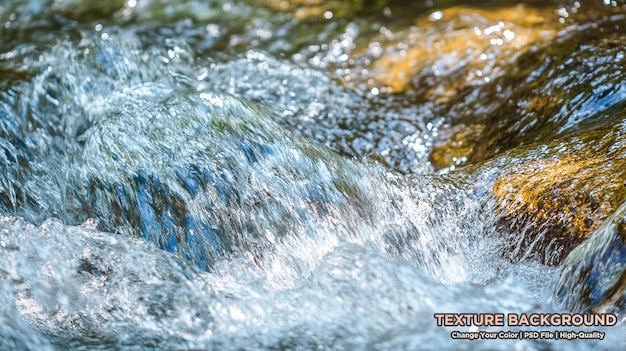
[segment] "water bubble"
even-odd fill
[[[494,38],[490,39],[490,44],[496,46],[500,46],[504,44],[504,41],[500,38]]]
[[[569,14],[566,8],[564,7],[560,7],[560,8],[556,10],[557,15],[562,17],[565,18],[569,17]]]
[[[495,33],[499,33],[501,30],[501,26],[498,24],[487,27],[487,28],[483,29],[485,30],[483,31],[485,35],[490,35]]]
[[[514,39],[515,37],[515,33],[513,31],[506,29],[503,33],[503,37],[504,35],[505,40],[510,41]]]
[[[434,22],[441,20],[443,17],[444,16],[442,11],[435,11],[430,14],[429,19]]]

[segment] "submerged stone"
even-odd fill
[[[467,218],[474,218],[484,209],[466,196],[456,180],[445,178],[402,178],[375,165],[344,159],[327,149],[283,131],[264,111],[234,97],[220,93],[171,90],[166,87],[146,93],[140,86],[135,91],[145,94],[126,94],[119,100],[111,100],[111,106],[84,135],[84,150],[70,167],[76,176],[70,177],[67,190],[69,221],[76,222],[92,217],[98,219],[102,230],[130,233],[141,236],[165,250],[173,252],[202,269],[210,271],[218,260],[249,255],[258,266],[272,264],[274,252],[281,250],[294,267],[307,266],[318,256],[292,257],[289,247],[325,237],[328,245],[341,241],[356,243],[413,261],[443,281],[456,281],[458,277],[474,274],[456,265],[457,260],[471,253],[462,250],[466,241],[453,242],[441,253],[442,242],[470,234],[472,228],[491,225],[490,216],[467,225]]]
[[[479,124],[475,124],[467,126],[461,124],[448,128],[442,128],[438,134],[435,141],[428,159],[435,169],[442,169],[447,167],[451,169],[456,166],[462,165],[467,163],[468,157],[474,152],[480,137],[480,135],[486,126]]]
[[[82,156],[85,165],[80,167],[82,175],[76,189],[84,189],[74,195],[81,200],[87,216],[101,219],[106,230],[114,230],[126,227],[132,231],[139,230],[144,237],[169,251],[176,252],[203,269],[208,269],[217,258],[231,252],[249,251],[259,256],[274,238],[295,230],[305,230],[333,213],[357,210],[364,219],[371,209],[359,166],[342,160],[323,148],[294,139],[283,133],[262,111],[226,95],[207,93],[172,93],[165,91],[160,95],[139,98],[126,96],[117,108],[106,114],[86,136],[86,146]]]
[[[45,52],[43,57],[26,60],[33,73],[29,80],[13,83],[11,89],[0,97],[6,105],[6,145],[25,154],[24,160],[3,165],[16,171],[4,173],[1,210],[37,224],[53,216],[68,224],[79,224],[91,217],[99,220],[101,230],[136,234],[208,271],[219,258],[248,253],[258,261],[284,240],[306,240],[310,237],[329,236],[369,243],[389,253],[415,260],[446,280],[439,264],[447,255],[423,255],[423,251],[436,250],[447,236],[457,236],[464,221],[449,210],[449,206],[473,207],[474,203],[461,204],[465,195],[451,182],[437,178],[411,178],[406,181],[378,166],[347,159],[308,139],[340,132],[348,141],[352,133],[344,128],[372,119],[367,125],[376,131],[367,138],[385,136],[387,125],[394,130],[393,140],[382,139],[378,151],[405,166],[421,164],[416,157],[410,162],[400,156],[403,150],[392,150],[395,142],[418,149],[420,137],[410,123],[393,121],[388,115],[377,124],[367,110],[370,104],[363,96],[343,89],[322,72],[301,68],[254,51],[223,65],[196,67],[184,59],[163,60],[169,55],[160,50],[144,52],[137,37],[112,33],[110,39],[87,38],[78,52],[65,42]],[[430,227],[427,223],[439,223],[443,215],[450,223],[445,229]],[[446,197],[432,209],[430,196]],[[14,136],[28,135],[24,149]],[[233,84],[229,83],[236,72],[245,76]],[[407,211],[420,211],[420,216],[406,216]],[[211,90],[232,91],[236,96]],[[456,277],[466,273],[462,270],[449,276]],[[456,247],[449,254],[459,255]],[[316,121],[327,123],[322,129]]]

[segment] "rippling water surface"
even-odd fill
[[[89,2],[26,0],[0,4],[0,164],[0,348],[32,350],[156,349],[171,350],[415,350],[419,349],[612,350],[626,347],[623,311],[617,326],[566,329],[607,332],[604,340],[453,340],[451,331],[477,331],[475,327],[437,327],[434,313],[543,313],[585,310],[567,277],[578,274],[544,262],[536,251],[557,249],[532,245],[511,251],[507,239],[525,234],[524,229],[503,229],[497,202],[489,193],[506,157],[477,171],[455,172],[457,167],[487,159],[499,151],[485,147],[484,154],[466,154],[462,140],[453,146],[463,152],[442,162],[432,156],[449,136],[492,129],[489,113],[514,98],[520,101],[516,113],[527,117],[525,97],[516,96],[514,82],[540,87],[541,79],[559,81],[563,69],[544,74],[551,60],[505,72],[506,60],[517,61],[516,50],[532,53],[542,47],[530,31],[535,29],[548,39],[565,41],[583,31],[580,24],[565,22],[580,3],[485,6],[470,12],[473,3],[361,5],[353,18],[332,7],[321,12],[305,5],[299,12],[272,2],[185,1],[116,1],[98,6]],[[558,100],[578,113],[564,123],[556,112],[552,138],[621,121],[624,115],[595,120],[595,114],[624,108],[623,57],[612,64],[624,18],[609,1],[606,15],[591,18],[612,31],[594,49],[605,65],[586,76],[598,94],[577,104]],[[406,79],[389,72],[393,85],[378,76],[385,66],[383,51],[394,53],[418,42],[446,38],[453,43],[467,30],[480,33],[472,52],[457,53],[454,45],[416,54],[431,65]],[[543,135],[520,141],[511,137],[500,144],[504,150],[549,138]],[[616,246],[608,270],[623,271],[624,253]],[[614,230],[610,223],[594,234],[604,248]],[[524,21],[498,19],[516,9],[529,17]],[[554,16],[547,24],[533,18],[546,12]],[[479,327],[490,331],[539,329]],[[460,79],[460,65],[473,73]],[[529,72],[526,84],[518,77]],[[508,131],[520,125],[500,126]]]

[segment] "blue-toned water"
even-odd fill
[[[503,234],[496,202],[489,194],[499,165],[473,173],[436,170],[429,160],[433,140],[448,123],[431,102],[409,103],[398,96],[380,97],[340,81],[342,55],[353,49],[348,39],[360,24],[310,24],[316,31],[332,38],[324,62],[288,37],[288,32],[304,30],[286,14],[244,2],[183,2],[129,1],[100,6],[78,1],[17,1],[0,5],[2,24],[0,62],[0,350],[460,350],[613,350],[626,347],[624,315],[619,309],[620,292],[604,307],[618,316],[617,326],[564,328],[607,333],[603,340],[505,339],[454,340],[452,331],[556,331],[560,327],[438,327],[434,313],[564,313],[588,309],[575,278],[593,255],[608,266],[594,266],[600,281],[598,300],[604,302],[605,288],[623,272],[623,242],[617,242],[622,209],[593,235],[598,244],[588,244],[568,261],[568,270],[509,255]]]

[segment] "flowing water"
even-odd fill
[[[1,4],[0,83],[0,294],[0,350],[144,350],[413,350],[420,349],[613,350],[626,347],[624,321],[613,327],[567,327],[574,331],[606,331],[605,340],[454,340],[451,331],[476,331],[476,327],[437,327],[434,313],[548,313],[586,310],[571,285],[577,266],[565,272],[528,254],[523,259],[508,254],[496,202],[489,194],[499,164],[488,165],[478,174],[454,172],[455,166],[438,167],[430,158],[434,139],[452,129],[451,107],[420,98],[419,92],[387,96],[369,80],[362,84],[352,75],[358,66],[362,75],[369,65],[349,58],[359,38],[383,32],[388,7],[372,26],[367,17],[332,21],[297,20],[288,13],[246,2],[206,1],[130,1],[101,5],[78,1],[25,0]],[[592,235],[601,244],[588,244],[583,250],[622,244],[610,240],[623,209]],[[623,249],[607,260],[610,281],[623,270]],[[479,327],[488,331],[540,330],[527,327]],[[608,108],[624,102],[618,86]],[[413,5],[417,14],[433,5]]]

